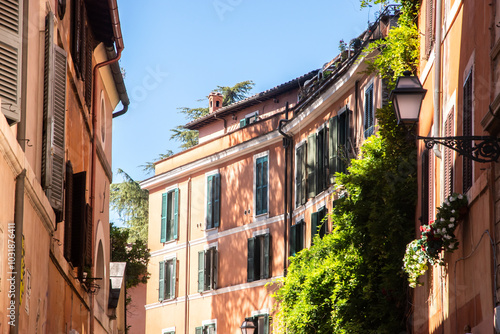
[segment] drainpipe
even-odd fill
[[[284,180],[284,256],[283,271],[283,275],[286,276],[287,272],[288,244],[288,207],[287,203],[288,195],[288,162],[289,148],[293,142],[293,138],[287,134],[282,131],[282,126],[289,122],[288,117],[288,101],[286,105],[285,119],[281,119],[279,122],[278,131],[283,137],[283,146],[285,150]],[[291,221],[291,214],[290,219]]]
[[[441,81],[441,52],[442,10],[442,0],[436,0],[436,19],[435,46],[435,56],[434,65],[435,69],[434,74],[434,93],[433,97],[434,109],[434,122],[433,137],[440,137],[440,126],[441,114],[440,103]],[[437,158],[441,159],[442,154],[437,145],[434,145],[433,149],[434,153]]]
[[[189,334],[189,327],[188,329],[189,321],[189,304],[188,306],[189,301],[189,297],[188,284],[190,280],[189,275],[189,269],[190,265],[189,256],[189,252],[190,232],[189,234],[191,223],[191,176],[188,180],[187,211],[186,237],[186,259],[185,282],[185,313],[184,318],[185,316],[184,322],[185,334]]]
[[[224,134],[228,133],[227,132],[227,122],[225,118],[224,117],[222,118],[218,118],[216,114],[214,112],[214,119],[218,120],[222,120],[224,124]]]
[[[102,67],[118,62],[121,56],[121,53],[124,48],[119,19],[117,3],[117,0],[108,0],[108,4],[110,8],[110,13],[117,52],[116,57],[95,65],[93,71],[93,96],[95,101],[97,94],[97,78],[98,70]],[[91,173],[91,178],[90,205],[92,209],[92,230],[96,215],[95,204],[96,162],[97,158],[96,148],[97,134],[96,130],[97,126],[97,119],[96,115],[97,109],[97,103],[93,100],[92,107],[92,151],[91,156],[92,160]],[[90,334],[94,334],[94,295],[90,293],[90,323],[89,330]],[[94,233],[92,232],[91,239],[91,243],[92,259],[94,256],[94,241],[93,239]]]

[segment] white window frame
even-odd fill
[[[299,142],[295,145],[294,154],[294,183],[294,202],[295,210],[304,205],[301,205],[297,206],[297,181],[296,183],[297,175],[297,160],[296,158],[297,154],[297,150],[300,146],[305,145],[306,145],[307,141],[308,140],[304,139],[303,140]],[[305,154],[303,158],[306,159],[307,154]],[[307,146],[306,149],[307,151]]]
[[[162,334],[168,334],[173,333],[175,334],[175,327],[176,326],[162,329]]]

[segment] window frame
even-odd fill
[[[263,216],[268,217],[269,215],[269,161],[270,163],[269,155],[269,151],[265,151],[260,153],[253,156],[254,163],[253,194],[253,199],[254,201],[253,206],[254,218]],[[266,185],[258,185],[258,176],[259,160],[266,158],[266,160],[262,163],[267,162],[267,167],[265,171],[264,170],[265,175]],[[258,207],[258,196],[259,188],[262,190],[265,186],[265,200],[263,200],[264,193],[261,193],[261,203],[265,203],[265,212],[263,207],[261,208]]]
[[[204,250],[198,252],[198,292],[208,291],[217,289],[218,275],[218,244],[212,244],[207,246]],[[208,265],[207,263],[208,258],[210,262]],[[207,278],[209,278],[209,282],[207,284]],[[200,261],[203,260],[203,262]]]
[[[306,140],[303,140],[295,146],[295,207],[297,208],[303,205],[307,202],[307,190],[306,186],[307,182],[307,175],[306,164],[307,158],[306,153],[307,147]],[[299,149],[301,153],[301,158],[299,162]]]
[[[160,234],[160,243],[166,243],[178,240],[179,209],[179,204],[180,200],[179,196],[180,192],[178,186],[174,186],[167,189],[162,195],[161,209]],[[171,199],[172,203],[169,202],[169,197],[172,193]],[[169,212],[169,206],[171,209],[174,212]]]
[[[369,138],[374,133],[375,119],[374,110],[375,112],[375,89],[374,80],[372,80],[366,86],[364,90],[364,110],[363,127],[364,131],[363,133],[365,139]]]
[[[159,295],[158,299],[160,303],[161,302],[175,299],[177,292],[177,260],[176,256],[172,257],[168,257],[159,262]],[[170,272],[169,280],[167,280],[167,276],[169,271],[169,266],[172,265],[172,269]],[[163,288],[163,294],[161,293]],[[163,285],[161,284],[163,280]]]
[[[240,120],[240,126],[238,127],[242,128],[254,123],[258,120],[259,115],[259,111],[258,110],[251,113],[245,115],[245,117]]]
[[[205,184],[206,182],[205,191],[205,226],[206,230],[217,229],[220,225],[220,206],[221,184],[221,175],[218,169],[205,174]],[[212,208],[210,211],[209,206],[212,201],[210,201],[212,195],[215,203],[210,207]],[[215,186],[210,191],[210,178],[212,183],[215,182]]]
[[[300,218],[296,219],[295,224],[291,225],[290,232],[290,252],[289,256],[294,256],[305,247],[305,226],[306,226],[303,214]]]
[[[272,238],[268,228],[253,233],[251,238],[247,238],[247,282],[251,282],[269,278],[272,277],[271,268],[272,246]]]
[[[322,238],[328,233],[328,218],[326,218],[326,221],[322,222],[325,217],[327,217],[328,211],[326,207],[326,205],[324,205],[311,214],[311,245],[313,244],[314,238],[318,233],[321,239]]]
[[[270,332],[270,318],[269,311],[267,310],[259,310],[261,311],[256,311],[252,312],[252,320],[256,326],[257,327],[255,333],[260,334],[269,334]],[[259,318],[263,318],[264,325],[262,325],[266,327],[262,328],[260,327]]]

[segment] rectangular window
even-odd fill
[[[463,88],[463,136],[473,136],[473,124],[472,120],[473,114],[473,83],[472,78],[473,70],[471,69],[465,81]],[[472,187],[473,179],[473,162],[470,158],[463,157],[463,193],[465,193]]]
[[[252,317],[252,319],[257,328],[255,332],[255,333],[260,334],[269,334],[269,315],[267,314],[261,314],[259,315]]]
[[[258,119],[258,111],[255,112],[247,115],[242,119],[240,121],[240,128],[242,128],[257,121]]]
[[[165,242],[177,239],[178,237],[178,221],[179,189],[177,188],[162,194],[161,224],[161,229],[160,242]]]
[[[330,118],[329,123],[329,159],[330,179],[330,183],[334,183],[334,174],[337,172],[347,173],[347,164],[350,157],[349,153],[351,152],[349,144],[350,142],[350,111],[346,107],[339,112],[337,116]]]
[[[306,147],[305,142],[296,148],[296,208],[306,203],[306,174],[305,153]]]
[[[198,327],[195,328],[195,333],[198,334],[216,334],[216,325],[214,324],[209,324],[207,325],[206,325]]]
[[[216,247],[212,247],[206,250],[198,252],[198,292],[216,289],[217,287],[217,279],[218,257],[218,253]]]
[[[268,212],[268,157],[267,155],[256,159],[255,172],[256,187],[255,196],[255,209],[256,215],[264,214]]]
[[[252,237],[248,239],[248,251],[247,274],[247,278],[248,282],[257,281],[255,280],[265,279],[270,277],[270,251],[271,235],[268,233],[266,234]]]
[[[365,139],[369,137],[373,134],[374,130],[374,99],[373,83],[365,90],[364,113],[364,135]]]
[[[320,238],[324,238],[323,237],[328,231],[327,232],[328,219],[322,220],[326,217],[327,213],[327,210],[325,206],[321,207],[318,211],[311,214],[311,244],[312,244],[315,234],[319,234]]]
[[[303,219],[300,220],[290,227],[290,256],[293,256],[298,252],[304,248],[304,241],[305,223]]]
[[[306,165],[307,175],[307,197],[310,198],[315,197],[317,193],[316,185],[317,185],[316,179],[317,171],[317,162],[316,139],[316,134],[312,134],[308,136],[307,143],[307,161]]]
[[[207,207],[206,228],[209,229],[219,227],[220,215],[220,174],[215,174],[207,177]]]
[[[167,260],[159,262],[159,301],[161,301],[176,298],[176,270],[177,262],[175,258]]]

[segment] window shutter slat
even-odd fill
[[[161,225],[160,238],[160,242],[166,242],[167,228],[167,206],[168,194],[163,192],[162,196],[161,217]]]
[[[204,281],[205,261],[205,252],[203,251],[199,251],[198,254],[198,292],[200,292],[204,291]]]
[[[159,263],[159,301],[163,301],[165,298],[165,263],[166,262],[162,261],[160,262]]]
[[[173,207],[174,212],[173,231],[173,240],[178,239],[178,230],[179,206],[179,190],[177,187],[174,191],[174,209]]]
[[[317,135],[313,134],[308,136],[307,155],[307,182],[308,198],[316,196],[316,173],[315,175],[316,169],[316,136]]]
[[[256,238],[253,237],[248,239],[248,243],[247,247],[248,251],[247,256],[247,282],[251,282],[255,280],[254,271],[255,273],[255,248],[256,250],[255,244]]]
[[[93,233],[92,214],[92,210],[93,208],[88,204],[86,204],[85,225],[85,261],[84,265],[88,267],[92,267],[92,247]]]
[[[449,197],[453,192],[453,182],[454,178],[453,167],[453,150],[445,146],[444,151],[444,194],[445,198]],[[445,136],[454,136],[454,114],[453,109],[449,114],[445,122]]]
[[[213,209],[214,227],[219,227],[220,223],[220,186],[221,188],[220,179],[220,174],[218,174],[214,176],[214,190],[213,205]]]
[[[0,96],[2,99],[2,104],[9,104],[8,107],[1,108],[10,125],[20,121],[20,116],[21,94],[20,95],[21,83],[22,35],[23,1],[15,0],[2,0],[0,3]]]
[[[207,223],[206,225],[207,229],[214,228],[213,205],[214,186],[213,181],[213,175],[207,177]]]

